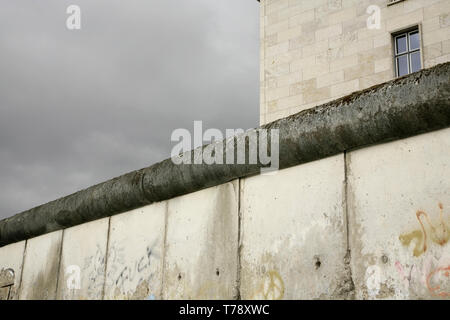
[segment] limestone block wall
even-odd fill
[[[0,269],[13,269],[15,277],[10,299],[269,299],[450,299],[450,244],[450,128],[408,138],[352,151],[278,171],[274,174],[248,177],[143,207],[108,218],[101,219],[5,246],[0,248]]]
[[[261,0],[260,13],[260,123],[265,124],[298,112],[389,80],[395,77],[392,33],[414,26],[419,26],[422,37],[422,51],[423,67],[427,68],[450,60],[450,2],[446,0],[404,0],[388,7],[388,0]],[[380,10],[380,29],[369,29],[366,22],[370,15],[366,9],[372,5],[378,6]]]

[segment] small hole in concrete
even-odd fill
[[[180,273],[178,276],[178,280],[181,280],[182,277]]]
[[[220,274],[218,267],[216,270],[216,275],[219,276]]]
[[[315,268],[316,270],[320,268],[321,266],[321,262],[319,258],[316,258],[315,264]]]

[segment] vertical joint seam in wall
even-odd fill
[[[12,291],[12,287],[11,285],[8,289],[8,292],[6,298],[7,301],[10,300],[10,296]]]
[[[109,217],[108,220],[108,227],[107,232],[106,247],[105,258],[104,275],[104,279],[102,288],[101,299],[104,300],[105,300],[106,285],[107,279],[107,268],[109,255],[110,245],[110,237],[111,221],[111,217]]]
[[[349,185],[348,178],[348,171],[349,173],[348,164],[348,151],[344,151],[344,211],[345,226],[346,238],[346,255],[344,258],[344,266],[347,273],[348,280],[350,281],[350,286],[348,287],[349,293],[349,297],[354,298],[355,289],[352,272],[351,265],[351,257],[350,238],[349,231],[350,233],[349,218],[349,205],[348,207],[349,200],[348,183]]]
[[[164,289],[165,281],[166,259],[166,252],[167,240],[168,220],[169,208],[169,203],[167,200],[165,203],[164,224],[162,252],[162,259],[161,266],[162,264],[161,276],[161,280],[160,297],[161,301],[163,298]]]
[[[349,240],[350,242],[349,235],[349,215],[348,210],[349,212],[348,205],[348,176],[347,155],[348,151],[344,151],[344,207],[344,211],[346,239],[346,249],[348,253],[350,250],[350,245]]]
[[[237,264],[236,285],[236,294],[235,299],[237,300],[241,300],[241,245],[241,225],[242,221],[241,210],[241,196],[242,188],[241,183],[243,183],[243,179],[239,178],[238,181],[238,190],[237,194],[238,200],[238,219],[237,240]]]
[[[56,301],[58,298],[59,280],[59,279],[61,275],[61,266],[63,246],[65,230],[64,228],[61,233],[61,238],[59,252],[59,258],[57,276],[56,281],[55,296]],[[64,276],[64,273],[63,274]]]
[[[17,299],[20,299],[22,287],[22,283],[23,275],[25,260],[27,246],[28,240],[25,240],[24,248],[23,253],[21,267],[21,272],[19,281],[16,293]]]

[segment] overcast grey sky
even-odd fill
[[[202,120],[204,128],[249,128],[258,126],[259,116],[258,96],[259,78],[259,2],[253,0],[0,0],[0,219],[4,218],[127,172],[147,166],[170,156],[170,152],[175,143],[170,143],[171,132],[177,128],[193,129],[193,120]],[[81,30],[67,30],[66,25],[66,9],[71,3],[81,7]]]

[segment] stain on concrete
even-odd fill
[[[275,270],[271,270],[266,272],[264,276],[259,285],[253,294],[252,299],[257,300],[279,300],[283,299],[285,289],[284,282],[282,278],[279,273]]]
[[[137,286],[134,292],[128,292],[124,293],[121,289],[117,287],[114,289],[113,298],[115,300],[147,300],[147,298],[151,295],[150,293],[149,282],[145,280],[142,280]]]
[[[352,272],[350,262],[351,264],[351,252],[352,251],[348,250],[346,255],[344,258],[344,271],[342,277],[337,281],[338,285],[332,294],[330,298],[332,299],[336,299],[351,300],[355,298],[355,287],[352,276]]]
[[[203,195],[208,198],[208,206],[196,213],[194,209],[182,207],[182,203],[190,198],[178,198],[176,204],[169,201],[169,223],[183,223],[185,228],[190,231],[182,232],[186,237],[185,242],[181,243],[172,238],[172,231],[169,227],[168,233],[167,254],[165,259],[164,274],[164,285],[163,294],[165,299],[233,299],[238,293],[238,288],[236,287],[238,264],[237,254],[238,250],[238,203],[239,189],[236,185],[238,180],[212,189]],[[193,229],[200,234],[195,243],[190,236]],[[180,246],[196,252],[190,255],[179,251]],[[201,215],[201,218],[190,218],[194,215]],[[178,219],[187,219],[182,222]]]
[[[450,240],[450,228],[447,224],[444,218],[443,207],[442,202],[438,204],[439,210],[440,208],[439,220],[436,224],[432,222],[428,215],[425,211],[419,210],[416,212],[416,216],[421,228],[421,229],[411,231],[411,232],[400,235],[399,239],[404,246],[408,247],[413,243],[413,256],[418,257],[428,250],[428,240],[441,246],[445,245]]]
[[[60,249],[60,243],[55,243],[50,250],[45,262],[45,267],[40,271],[38,273],[33,280],[33,282],[26,288],[22,288],[27,291],[25,298],[28,300],[52,300],[56,298],[56,294],[58,273],[60,256],[59,257]]]

